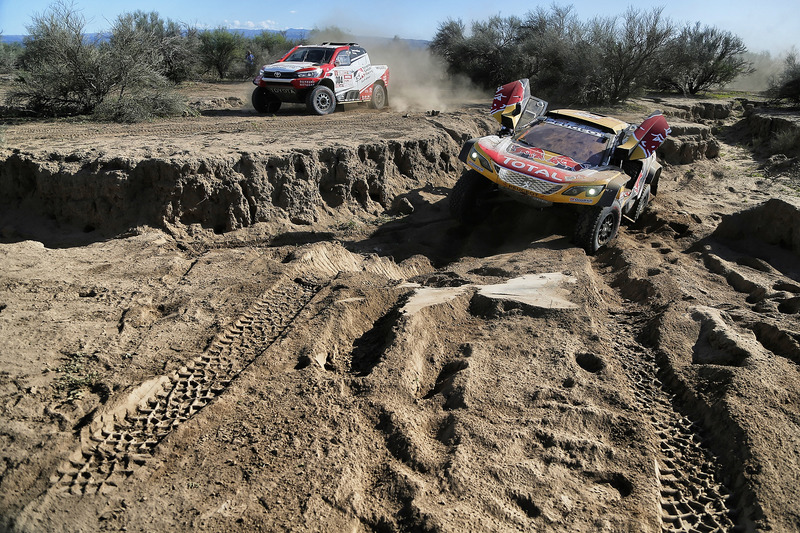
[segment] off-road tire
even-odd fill
[[[332,113],[335,111],[337,105],[335,96],[332,90],[326,86],[322,85],[318,85],[309,92],[306,99],[306,104],[309,111],[318,115],[324,115]]]
[[[372,109],[379,110],[383,108],[386,104],[386,93],[385,89],[382,84],[376,82],[373,86],[372,96],[369,104]]]
[[[632,210],[630,218],[634,223],[639,220],[639,219],[646,209],[647,209],[651,195],[651,185],[649,184],[644,187]]]
[[[650,187],[651,196],[657,196],[658,192],[658,186],[661,173],[661,167],[655,173],[654,177],[649,181]]]
[[[253,92],[251,98],[253,106],[258,113],[276,113],[281,106],[281,101],[267,89],[262,87],[256,87]]]
[[[588,255],[593,255],[601,248],[612,242],[617,236],[621,218],[621,213],[618,207],[616,205],[607,207],[593,207],[582,210],[577,221],[574,242],[584,249]]]
[[[474,170],[467,170],[460,177],[450,193],[449,208],[451,216],[460,223],[466,225],[476,224],[483,220],[487,214],[480,202],[493,187],[493,183]]]

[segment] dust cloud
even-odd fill
[[[394,110],[402,112],[413,111],[444,111],[470,103],[485,104],[488,108],[492,94],[477,87],[464,76],[453,76],[448,73],[446,64],[429,50],[425,41],[405,40],[398,37],[391,39],[376,37],[355,37],[347,31],[334,26],[329,26],[324,28],[314,30],[309,37],[309,43],[336,42],[357,42],[367,49],[372,64],[387,64],[390,70],[389,104]]]
[[[472,84],[466,77],[450,75],[444,62],[433,54],[427,47],[412,46],[398,39],[387,43],[377,43],[367,47],[372,63],[377,64],[388,64],[390,69],[389,101],[392,108],[400,112],[411,111],[446,111],[469,103],[485,104],[488,110],[492,95]]]
[[[752,63],[753,72],[749,74],[737,77],[734,81],[724,87],[725,89],[738,91],[757,92],[768,90],[771,80],[782,72],[785,66],[786,55],[792,51],[790,50],[776,56],[767,51],[758,53],[750,52],[744,54],[743,58]]]

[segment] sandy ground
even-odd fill
[[[796,176],[765,172],[749,149],[733,141],[736,117],[714,122],[721,157],[665,168],[658,196],[638,224],[624,226],[614,245],[591,258],[571,243],[573,212],[502,204],[479,227],[460,227],[448,217],[447,194],[461,171],[456,165],[436,169],[438,180],[407,189],[413,211],[402,216],[347,203],[299,226],[286,219],[264,221],[221,233],[197,224],[157,228],[143,225],[112,237],[33,212],[25,202],[5,208],[0,248],[0,529],[12,531],[707,531],[800,530],[800,259],[800,201]],[[272,117],[257,117],[247,106],[247,84],[197,85],[186,89],[204,111],[201,116],[126,127],[67,121],[11,124],[3,132],[6,158],[16,149],[46,160],[78,153],[89,159],[166,158],[304,152],[318,147],[409,140],[435,127],[453,138],[478,134],[485,125],[484,108],[454,105],[433,118],[425,106],[377,113],[353,109],[318,118],[291,107]],[[645,117],[649,112],[632,107],[623,118]],[[340,142],[330,132],[348,132]]]

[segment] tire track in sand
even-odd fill
[[[615,341],[615,348],[620,356],[624,371],[633,384],[636,404],[640,411],[648,416],[659,438],[659,447],[655,470],[660,492],[660,500],[662,532],[722,532],[735,530],[732,519],[733,511],[729,506],[729,491],[718,479],[719,464],[717,459],[705,445],[700,435],[700,427],[678,411],[673,404],[674,395],[670,394],[661,380],[657,377],[659,369],[653,353],[634,340],[640,325],[636,323],[638,312],[628,313],[611,313],[611,318],[617,322],[620,341]]]
[[[109,492],[130,476],[153,455],[155,449],[165,437],[225,391],[230,383],[234,379],[281,336],[323,285],[298,279],[285,280],[266,292],[248,309],[215,338],[203,354],[195,358],[186,366],[169,376],[161,376],[144,396],[133,392],[127,404],[137,404],[123,416],[112,416],[90,435],[50,479],[50,491],[78,495]]]

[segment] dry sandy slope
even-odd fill
[[[165,231],[142,226],[123,237],[108,239],[84,228],[10,209],[4,218],[0,286],[0,527],[11,530],[408,531],[635,531],[731,529],[796,530],[800,451],[800,288],[798,203],[789,176],[765,177],[745,149],[723,143],[721,159],[667,168],[653,208],[636,227],[625,227],[615,245],[591,259],[570,244],[573,215],[565,210],[537,211],[506,204],[478,228],[460,228],[447,217],[447,186],[459,173],[434,157],[426,180],[422,159],[377,170],[414,209],[408,216],[386,218],[387,199],[343,195],[338,206],[319,198],[317,213],[298,221],[285,214],[218,235],[209,227],[172,220]],[[420,112],[344,113],[316,118],[289,111],[271,119],[226,109],[192,119],[134,127],[36,124],[9,127],[5,144],[44,162],[50,152],[66,164],[75,153],[90,160],[192,157],[312,151],[333,140],[319,125],[349,129],[347,146],[398,141],[402,150],[414,136],[439,140],[441,153],[458,149],[456,128],[479,131],[485,123],[470,107],[430,117]]]

